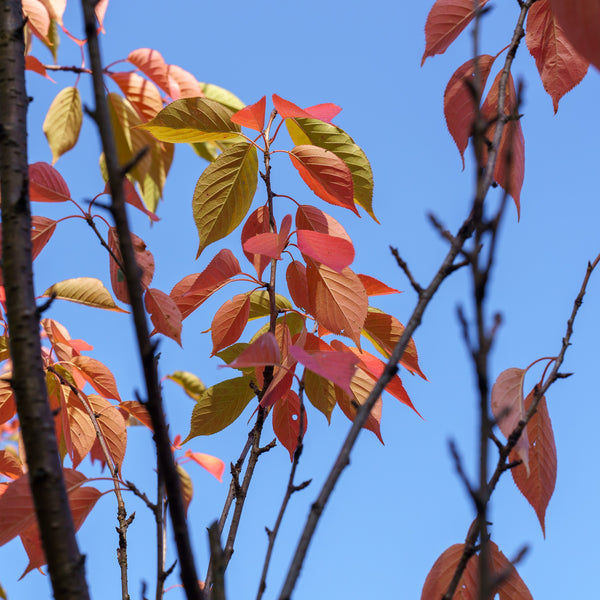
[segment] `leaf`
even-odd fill
[[[329,267],[335,271],[340,273],[353,262],[355,254],[353,244],[343,239],[314,231],[306,230],[300,230],[296,231],[298,247],[304,256],[308,256],[317,262]]]
[[[121,401],[113,374],[104,364],[97,360],[87,356],[75,356],[71,359],[71,363],[78,369],[89,384],[101,395],[105,398],[113,399]]]
[[[24,473],[23,464],[17,455],[7,450],[0,450],[0,474],[11,479],[17,479]]]
[[[206,268],[199,274],[189,275],[175,285],[169,295],[176,303],[184,320],[188,316],[216,291],[229,282],[231,278],[240,273],[241,269],[238,260],[229,249],[223,249],[214,257]]]
[[[134,425],[141,424],[147,427],[151,430],[153,430],[150,414],[148,412],[146,408],[143,404],[136,400],[137,401],[124,401],[119,404],[118,409],[126,420],[128,425]]]
[[[136,263],[141,272],[140,283],[143,289],[147,289],[153,278],[155,265],[152,253],[146,249],[146,246],[142,239],[132,233],[130,233],[133,246]],[[121,301],[125,303],[129,303],[129,298],[124,274],[111,255],[110,260],[110,270],[111,284],[116,297]],[[111,226],[108,233],[108,243],[109,247],[121,264],[123,260],[121,255],[118,238],[115,228]]]
[[[160,220],[158,216],[152,211],[148,210],[140,198],[133,184],[127,177],[122,180],[125,198],[125,202],[133,206],[142,212],[154,222],[156,222]],[[110,185],[108,181],[105,186],[104,193],[110,194]]]
[[[53,164],[64,154],[75,146],[79,136],[83,118],[81,101],[78,89],[74,87],[66,87],[59,92],[52,102],[44,121],[43,128],[53,156]]]
[[[250,386],[251,377],[244,376],[219,383],[207,389],[195,406],[192,415],[190,432],[184,443],[193,438],[200,435],[211,435],[225,428],[236,420],[254,396],[254,392]]]
[[[159,111],[163,108],[163,103],[159,92],[155,85],[135,72],[110,72],[109,75],[113,81],[117,84],[130,103],[134,106],[142,120],[146,121],[154,118]]]
[[[119,408],[113,405],[103,398],[95,394],[89,394],[87,398],[96,416],[97,422],[103,435],[109,454],[120,472],[125,454],[127,442],[126,422],[124,417]],[[106,458],[98,440],[96,438],[92,452],[92,460],[96,459],[100,461],[103,466],[106,462]]]
[[[206,388],[202,381],[195,375],[186,371],[176,371],[171,374],[166,376],[166,378],[171,380],[180,385],[188,396],[195,400],[199,400],[202,394],[206,389]]]
[[[566,36],[577,52],[594,65],[598,69],[600,69],[600,4],[595,0],[550,0],[553,13]]]
[[[529,461],[529,476],[524,463],[511,469],[511,472],[514,482],[536,512],[545,538],[545,513],[555,487],[557,472],[557,454],[552,426],[545,398],[541,398],[536,411],[527,425],[527,432],[529,443],[528,457]],[[532,390],[525,400],[525,410],[529,409],[534,396]],[[518,460],[518,455],[512,451],[510,461]]]
[[[342,109],[338,106],[334,104],[330,103],[323,103],[306,108],[305,111],[307,113],[312,117],[323,121],[331,124],[332,119],[340,113]]]
[[[389,294],[402,293],[402,292],[388,286],[379,280],[371,276],[363,274],[358,274],[358,277],[363,285],[368,297],[374,296],[385,295]]]
[[[72,462],[75,469],[90,452],[96,439],[96,433],[93,424],[89,415],[78,396],[67,386],[61,384],[62,392],[62,398],[60,415],[62,419],[62,430],[68,454]]]
[[[437,0],[429,12],[425,27],[426,46],[421,63],[423,65],[427,57],[444,53],[450,45],[467,26],[475,16],[474,0]],[[488,0],[479,0],[479,10],[486,4]]]
[[[270,316],[270,300],[269,293],[263,289],[260,289],[250,292],[250,309],[249,320]],[[288,299],[280,294],[275,294],[275,307],[278,312],[283,312],[292,310],[292,306]]]
[[[182,495],[183,504],[184,512],[187,518],[187,513],[189,505],[193,497],[193,483],[190,477],[183,467],[179,464],[176,464],[176,470],[179,477],[180,487]]]
[[[285,121],[291,138],[296,145],[311,144],[331,151],[344,161],[352,173],[354,201],[365,209],[370,216],[377,222],[372,206],[373,196],[373,176],[369,161],[363,151],[346,132],[336,126],[314,119],[296,118]]]
[[[256,235],[263,233],[268,233],[270,229],[268,208],[265,206],[261,206],[249,215],[243,227],[241,235],[242,247],[244,247],[246,241]],[[256,254],[249,252],[244,249],[244,253],[249,262],[251,262],[255,268],[259,279],[261,278],[265,268],[269,265],[270,261],[269,257],[264,255]]]
[[[33,71],[46,78],[54,83],[56,83],[47,73],[46,69],[41,61],[35,57],[31,55],[27,55],[25,58],[25,69]]]
[[[336,393],[334,384],[329,380],[311,371],[306,370],[304,376],[304,387],[306,396],[314,407],[325,415],[329,424],[331,419],[331,415],[337,403]]]
[[[286,272],[286,280],[289,292],[292,299],[298,308],[302,309],[311,314],[315,311],[311,304],[306,273],[306,268],[300,261],[292,261],[288,266]]]
[[[508,438],[526,414],[526,410],[523,395],[523,385],[526,369],[508,368],[500,374],[493,385],[491,393],[491,410],[503,435]],[[527,429],[524,429],[514,448],[525,466],[528,477],[530,472],[528,455],[529,443]]]
[[[200,84],[202,92],[206,97],[216,101],[221,104],[229,108],[233,111],[237,111],[245,107],[245,105],[239,98],[229,91],[217,85],[201,82]]]
[[[217,310],[212,321],[211,328],[211,335],[213,346],[211,355],[215,355],[218,351],[236,342],[243,332],[248,322],[250,311],[250,298],[248,294],[239,294],[227,301]]]
[[[273,94],[272,98],[274,106],[278,113],[283,119],[296,117],[307,118],[315,118],[310,113],[300,108],[295,104],[278,96],[277,94]]]
[[[31,201],[46,202],[62,202],[71,200],[69,189],[64,179],[56,169],[47,163],[43,162],[38,162],[29,165],[29,189]]]
[[[353,182],[350,170],[344,161],[331,151],[314,145],[296,145],[289,153],[292,163],[299,173],[304,181],[315,194],[328,203],[347,208],[359,215],[354,203]]]
[[[177,65],[167,65],[167,72],[171,85],[175,82],[179,88],[179,98],[196,97],[204,97],[201,86],[197,79],[190,73]]]
[[[282,400],[274,405],[273,410],[273,429],[276,436],[279,441],[288,451],[290,455],[290,460],[293,461],[293,457],[297,447],[300,430],[300,399],[296,393],[290,390]],[[307,429],[307,416],[305,410],[302,417],[302,438],[305,434]]]
[[[32,230],[31,228],[32,252],[32,259],[35,260],[52,236],[56,228],[56,221],[45,217],[35,215],[31,217]]]
[[[227,139],[237,137],[242,129],[230,119],[233,112],[221,104],[208,98],[197,97],[195,98],[183,98],[175,101],[165,107],[150,121],[140,126],[161,141],[174,143],[181,142],[193,143]]]
[[[455,544],[444,551],[435,562],[427,576],[421,594],[421,600],[430,600],[436,598],[442,598],[445,594],[453,578],[456,569],[464,551],[464,544]],[[454,597],[461,600],[477,600],[478,596],[477,587],[478,576],[477,571],[477,556],[473,556],[467,564],[465,570],[458,583]]]
[[[281,361],[281,354],[280,349],[274,334],[269,331],[261,336],[243,350],[236,359],[226,365],[220,365],[223,367],[227,366],[238,369],[249,367],[273,365],[278,365]]]
[[[289,393],[294,380],[295,360],[290,368],[275,366],[274,371],[273,378],[261,399],[260,406],[264,408],[268,408],[273,406],[280,402]],[[263,383],[261,377],[259,384]]]
[[[242,222],[249,209],[256,190],[257,182],[258,163],[256,149],[251,144],[241,143],[233,146],[224,151],[213,163],[209,164],[197,182],[192,201],[194,218],[199,233],[200,241],[197,256],[211,243],[227,236]]]
[[[513,197],[520,219],[520,194],[524,178],[525,153],[524,140],[520,120],[508,120],[504,127],[498,150],[498,155],[494,171],[494,179],[503,189]],[[493,123],[486,132],[487,139],[493,140],[495,132],[498,112],[499,84],[502,73],[500,70],[481,108],[482,117]],[[518,109],[516,92],[512,77],[509,73],[506,91],[504,110],[504,115],[515,115]],[[484,145],[484,155],[483,164],[487,162],[487,149]]]
[[[146,292],[144,301],[146,309],[150,315],[156,332],[161,333],[177,342],[181,347],[181,342],[182,320],[181,313],[174,300],[168,295],[160,290],[153,288],[149,288]]]
[[[364,325],[363,335],[373,343],[379,352],[389,359],[396,345],[403,333],[405,328],[396,318],[374,307],[369,307],[367,316]],[[427,380],[418,363],[418,356],[414,340],[411,338],[399,362],[412,373],[416,374]]]
[[[32,33],[42,40],[46,45],[50,45],[50,41],[48,37],[48,33],[50,28],[51,19],[47,9],[39,0],[22,0],[22,8],[24,16],[27,18],[27,27],[31,29]]]
[[[0,424],[7,422],[15,416],[16,412],[16,406],[14,392],[9,381],[5,379],[0,379]]]
[[[264,125],[266,101],[266,96],[263,96],[260,100],[253,104],[243,108],[232,116],[231,120],[241,126],[244,126],[256,131],[262,132]]]
[[[95,278],[83,277],[70,279],[53,284],[41,295],[44,297],[50,297],[54,295],[59,299],[68,300],[72,302],[111,311],[120,312],[127,312],[117,306],[112,297],[101,281]]]
[[[169,78],[168,73],[168,68],[162,56],[158,51],[148,48],[139,48],[129,53],[127,60],[139,69],[160,88],[171,97],[176,98],[179,96],[179,87],[175,81]]]
[[[343,227],[339,222],[329,215],[316,207],[308,205],[299,205],[296,214],[296,225],[297,229],[305,230],[309,230],[340,238],[352,244],[352,240]]]
[[[538,0],[529,10],[527,18],[526,35],[526,42],[529,50],[535,60],[544,88],[552,98],[555,113],[557,112],[559,100],[569,91],[581,82],[587,72],[589,64],[572,46],[559,23],[555,19],[549,0]]]
[[[184,455],[205,469],[211,474],[220,482],[222,482],[222,478],[225,468],[224,462],[220,459],[211,455],[197,452],[192,452],[191,450],[187,450]]]
[[[464,169],[464,156],[477,114],[479,103],[475,101],[473,90],[469,83],[476,85],[475,68],[476,62],[479,72],[479,82],[480,90],[484,89],[492,66],[496,57],[488,55],[481,55],[474,59],[470,59],[456,70],[450,79],[444,93],[444,113],[448,129],[459,150]]]

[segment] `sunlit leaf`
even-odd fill
[[[50,41],[48,34],[50,28],[51,18],[47,8],[38,0],[21,0],[22,8],[24,16],[27,18],[27,27],[30,28],[33,33],[46,44],[49,45]]]
[[[300,230],[309,230],[329,235],[335,237],[341,238],[346,241],[352,243],[352,240],[340,223],[332,217],[320,209],[316,207],[308,205],[299,205],[296,214],[296,227]]]
[[[212,84],[200,82],[201,89],[204,95],[208,98],[214,100],[223,105],[229,108],[234,112],[244,108],[245,105],[239,98],[229,91],[219,86]]]
[[[45,217],[35,215],[31,217],[32,230],[31,228],[32,252],[32,258],[35,260],[52,236],[56,228],[56,221]]]
[[[127,60],[141,71],[168,95],[175,99],[179,96],[179,87],[176,83],[168,77],[168,68],[162,56],[158,51],[148,48],[139,48],[129,53]]]
[[[179,88],[179,98],[198,97],[204,96],[200,84],[192,74],[179,66],[170,64],[171,65],[167,65],[167,73],[172,86],[173,80]]]
[[[187,450],[184,455],[205,469],[219,481],[222,482],[222,478],[225,468],[224,462],[220,459],[211,455],[197,452],[192,452],[191,450]]]
[[[147,409],[143,404],[136,400],[134,401],[124,401],[119,404],[118,409],[126,420],[128,425],[135,424],[141,424],[147,427],[151,430],[153,429],[150,415]]]
[[[269,316],[271,310],[269,293],[263,289],[259,289],[250,293],[250,307],[249,320]],[[292,306],[288,299],[280,294],[275,294],[275,307],[278,312],[288,311],[292,309]]]
[[[78,369],[89,384],[101,395],[106,398],[113,399],[121,401],[117,388],[114,376],[110,370],[105,365],[99,361],[90,357],[89,356],[74,356],[71,361],[74,366]]]
[[[46,202],[63,202],[71,199],[68,187],[64,179],[56,169],[47,163],[43,162],[38,162],[29,165],[29,189],[31,201]]]
[[[135,72],[128,71],[126,72],[112,72],[108,74],[119,87],[123,93],[139,113],[141,119],[145,121],[152,119],[163,107],[163,103],[159,92],[155,85]]]
[[[176,464],[177,473],[179,477],[180,487],[182,495],[183,505],[186,516],[190,504],[193,497],[193,484],[192,480],[189,475],[181,465]]]
[[[125,454],[127,442],[127,437],[126,422],[119,408],[113,405],[103,398],[95,394],[89,394],[87,398],[94,412],[97,421],[107,446],[108,452],[113,461],[120,470]],[[106,458],[98,440],[96,438],[91,454],[92,460],[99,460],[103,466],[106,462]]]
[[[244,247],[245,243],[251,238],[256,235],[269,232],[270,228],[268,208],[265,206],[261,206],[250,214],[244,224],[241,235],[242,244],[246,258],[254,265],[259,279],[261,278],[265,268],[269,265],[270,261],[269,257],[264,255],[256,254],[247,251]]]
[[[217,311],[214,316],[211,326],[211,335],[213,344],[212,355],[224,348],[236,342],[244,331],[248,321],[250,310],[250,298],[248,294],[238,294],[231,299],[225,302]]]
[[[379,280],[369,275],[362,274],[358,274],[358,277],[363,285],[367,294],[369,297],[374,296],[401,293],[400,291],[390,287],[385,284]]]
[[[176,371],[171,374],[166,376],[166,378],[171,380],[180,385],[188,396],[195,400],[199,400],[202,394],[206,389],[206,388],[202,381],[195,375],[186,371]]]
[[[41,61],[35,57],[31,55],[27,55],[25,58],[25,66],[26,70],[30,70],[46,78],[54,83],[56,83],[47,73],[46,69]]]
[[[265,118],[266,97],[264,95],[259,101],[242,109],[234,114],[231,118],[233,122],[259,132],[263,131]]]
[[[300,429],[300,400],[297,394],[290,390],[282,400],[274,405],[273,410],[273,429],[276,436],[279,441],[288,451],[290,455],[290,460],[293,460],[294,453],[298,444]],[[305,410],[302,416],[302,435],[306,434],[307,426],[307,416]]]
[[[452,580],[458,564],[463,554],[464,548],[464,544],[455,544],[443,552],[435,562],[428,574],[423,587],[421,595],[421,600],[430,600],[434,598],[442,598],[445,594]],[[477,572],[477,556],[473,556],[469,561],[458,583],[456,597],[462,600],[477,600],[478,596],[477,583],[478,579]]]
[[[181,345],[182,318],[181,313],[174,300],[168,295],[160,290],[153,288],[149,288],[146,292],[144,300],[146,309],[150,315],[151,319],[156,331],[172,339]]]
[[[225,366],[227,366],[238,369],[249,367],[275,365],[281,363],[281,354],[280,349],[274,334],[269,331],[261,336],[249,345],[239,354],[237,358]]]
[[[117,312],[127,312],[117,306],[114,301],[110,293],[99,279],[84,277],[69,279],[54,284],[41,295],[48,298],[54,295],[58,298],[89,306]]]
[[[335,271],[340,273],[353,262],[355,254],[352,243],[337,237],[331,236],[327,234],[309,230],[299,230],[296,232],[298,247],[302,254],[311,258],[315,261],[329,267]]]
[[[43,124],[43,129],[52,152],[53,158],[53,164],[65,153],[74,147],[78,139],[83,118],[81,101],[78,89],[74,87],[66,87],[61,90],[54,99],[49,109]]]
[[[0,474],[1,474],[12,479],[18,479],[24,472],[23,464],[17,455],[8,450],[0,450]]]
[[[286,272],[286,281],[290,295],[297,307],[304,310],[310,314],[314,313],[314,309],[311,304],[306,273],[306,268],[300,261],[292,261],[288,266]]]
[[[14,417],[16,413],[16,406],[14,392],[9,381],[5,379],[0,379],[0,424],[8,421]]]

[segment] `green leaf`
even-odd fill
[[[64,154],[75,146],[79,136],[83,118],[81,101],[78,89],[74,87],[67,87],[60,91],[54,99],[49,109],[43,124],[43,129],[53,155],[53,164]]]
[[[257,184],[258,162],[256,148],[249,143],[242,143],[225,150],[215,161],[210,163],[197,182],[192,201],[194,218],[200,238],[197,258],[209,244],[225,237],[235,229],[242,221],[250,208]]]
[[[148,131],[159,140],[169,142],[203,142],[236,137],[241,131],[240,126],[232,122],[229,117],[235,112],[213,99],[199,98],[184,98],[174,101],[163,109],[149,122],[139,127]]]
[[[203,382],[195,375],[186,371],[176,371],[171,374],[166,376],[166,378],[171,380],[181,386],[187,395],[195,400],[199,400],[206,388]]]
[[[331,124],[315,119],[297,117],[286,119],[286,124],[291,138],[296,145],[311,144],[329,150],[343,160],[351,171],[354,191],[354,201],[366,210],[369,215],[379,223],[372,209],[373,191],[373,176],[369,161],[363,151],[345,131]]]
[[[127,312],[117,306],[110,293],[104,286],[101,281],[95,278],[83,277],[78,278],[68,279],[54,284],[41,295],[44,297],[50,297],[54,295],[57,298],[88,306],[94,307],[117,312]]]
[[[255,290],[250,294],[250,309],[249,320],[250,320],[271,315],[270,314],[270,300],[268,292],[263,289]],[[275,303],[278,311],[289,311],[293,310],[293,307],[289,300],[280,294],[276,294]]]
[[[217,85],[205,83],[200,83],[200,86],[206,98],[214,100],[234,111],[240,110],[246,106],[237,96],[225,89]]]
[[[245,376],[221,382],[207,389],[195,406],[192,415],[190,432],[184,443],[197,436],[208,435],[219,432],[235,421],[255,395],[250,385],[253,377]]]

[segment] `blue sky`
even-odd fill
[[[444,122],[442,99],[445,85],[456,68],[470,57],[470,36],[465,32],[445,55],[429,58],[421,69],[425,19],[432,3],[276,1],[209,3],[128,0],[109,4],[103,41],[105,64],[124,58],[136,47],[159,49],[166,61],[190,70],[199,80],[222,85],[249,104],[273,92],[302,106],[332,101],[344,108],[336,122],[367,152],[375,177],[374,210],[382,224],[327,207],[305,189],[285,159],[273,160],[275,189],[320,206],[340,220],[356,244],[355,271],[375,276],[406,293],[382,298],[375,304],[406,322],[416,298],[390,254],[389,245],[397,246],[420,282],[429,282],[447,247],[427,221],[431,211],[452,231],[463,221],[474,193],[469,153],[465,171]],[[428,570],[444,548],[463,540],[474,512],[448,454],[448,439],[456,440],[469,474],[477,472],[477,416],[473,374],[455,317],[458,304],[470,308],[470,278],[462,270],[445,283],[429,308],[415,338],[428,383],[404,373],[403,380],[423,420],[389,396],[384,398],[382,429],[385,447],[369,432],[362,434],[316,532],[294,598],[418,598]],[[600,77],[593,67],[582,84],[562,99],[556,116],[539,80],[533,59],[522,45],[513,73],[525,81],[523,128],[527,150],[520,223],[512,204],[505,214],[487,309],[504,315],[490,362],[494,377],[507,367],[525,367],[538,358],[556,354],[587,263],[599,253],[597,185]],[[597,384],[600,283],[592,278],[563,370],[576,375],[553,386],[548,398],[558,452],[558,485],[547,512],[545,541],[533,511],[506,475],[491,502],[492,537],[507,556],[514,556],[525,542],[532,548],[518,569],[535,598],[594,597],[600,527],[594,518],[600,487],[597,465],[597,424],[600,419]],[[152,228],[140,215],[133,215],[134,232],[145,240],[157,260],[154,285],[168,292],[184,275],[201,271],[220,248],[229,247],[239,255],[239,231],[227,243],[210,246],[196,263],[197,235],[191,212],[191,194],[205,164],[186,147],[179,147],[158,213],[162,220]],[[249,495],[235,553],[227,572],[228,598],[254,598],[266,545],[265,526],[272,527],[288,477],[289,455],[280,446],[261,458]],[[321,414],[309,407],[309,428],[297,479],[313,478],[310,486],[293,498],[276,546],[265,598],[276,598],[304,520],[350,425],[338,410],[329,427]],[[96,348],[92,356],[104,361],[115,373],[122,397],[129,400],[142,384],[128,317],[56,301],[49,314]],[[74,219],[62,225],[34,265],[39,293],[55,282],[71,277],[92,276],[108,281],[108,259],[83,223]],[[228,297],[246,290],[238,283],[205,304],[184,323],[183,350],[170,340],[161,341],[161,376],[182,368],[198,374],[208,386],[225,377],[210,354],[210,316]],[[119,597],[114,500],[109,494],[100,501],[79,534],[93,597]],[[103,187],[97,166],[100,145],[92,123],[86,118],[77,148],[56,163],[78,200],[94,197]],[[208,562],[205,528],[220,512],[228,485],[190,466],[196,491],[189,515],[201,573]],[[140,598],[142,579],[153,589],[154,552],[151,514],[132,498],[128,507],[137,514],[129,533],[131,598]],[[28,561],[18,541],[0,549],[0,581],[11,597],[50,597],[49,579],[35,572],[15,583]],[[53,96],[60,88],[34,74],[27,75],[31,104],[30,162],[52,159],[40,126]],[[153,451],[147,431],[132,430],[123,475],[153,494]],[[245,442],[251,408],[234,425],[213,437],[192,439],[188,447],[234,462]],[[518,11],[517,3],[497,3],[483,24],[482,52],[495,54],[508,43]],[[172,383],[165,382],[164,396],[173,431],[187,435],[193,403]],[[82,37],[78,5],[71,0],[65,18],[70,31]],[[61,64],[79,64],[73,45],[64,36],[58,57]],[[36,214],[59,215],[64,208],[38,204]],[[78,86],[89,103],[91,82],[83,76]],[[37,42],[33,53],[47,63],[51,55]],[[76,76],[55,74],[60,86],[73,85]],[[488,203],[498,202],[500,192],[491,190]],[[175,600],[184,595],[175,589],[165,597]],[[273,438],[267,426],[264,440]]]

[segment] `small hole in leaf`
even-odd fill
[[[297,421],[298,420],[298,416],[297,414],[293,414],[291,418],[292,418],[293,421]]]

